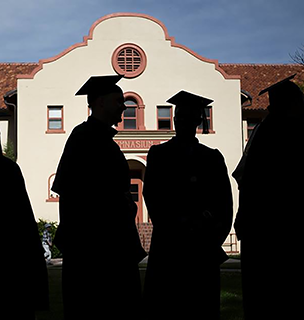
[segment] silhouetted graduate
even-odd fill
[[[174,122],[177,136],[163,144],[151,147],[148,154],[143,193],[150,217],[153,224],[153,232],[146,277],[144,293],[147,313],[150,319],[162,318],[171,319],[219,319],[220,291],[220,280],[219,265],[227,258],[221,247],[229,232],[232,222],[232,197],[230,184],[224,159],[220,152],[201,144],[195,136],[197,128],[203,120],[204,132],[208,132],[204,109],[213,101],[184,91],[181,91],[166,102],[176,104]]]
[[[1,319],[35,319],[35,310],[43,310],[48,309],[48,281],[47,270],[43,250],[38,231],[37,224],[35,220],[21,171],[19,167],[16,163],[2,155],[1,144],[0,145],[0,194],[1,202],[0,206],[1,218],[1,230],[0,234],[1,252],[1,294],[0,307]]]
[[[91,77],[75,95],[87,95],[89,106],[93,112],[87,121],[74,128],[67,142],[57,170],[56,176],[52,189],[60,195],[60,224],[54,242],[63,253],[63,294],[65,314],[66,319],[92,319],[103,318],[119,319],[123,317],[135,319],[139,316],[140,286],[138,263],[146,254],[141,246],[135,223],[137,208],[130,195],[130,186],[129,169],[126,159],[112,137],[118,132],[111,127],[121,121],[122,112],[126,109],[122,89],[115,84],[121,79],[119,75],[112,76]]]
[[[302,222],[303,204],[303,191],[304,169],[303,162],[304,120],[304,99],[303,94],[297,85],[291,81],[294,75],[263,90],[260,94],[269,93],[269,113],[265,119],[259,126],[249,148],[240,187],[240,201],[239,208],[235,223],[235,227],[238,239],[241,240],[241,251],[244,307],[245,319],[296,319],[302,313],[302,309],[298,284],[303,283],[303,273],[300,267],[303,254],[302,240],[303,228]]]

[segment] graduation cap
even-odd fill
[[[303,100],[303,94],[300,88],[295,83],[289,80],[294,78],[296,74],[294,74],[262,90],[259,94],[259,96],[264,94],[264,93],[268,92],[270,105],[268,107],[269,111],[274,111],[275,109],[280,110],[288,105],[304,101]]]
[[[260,90],[259,96],[267,92],[270,94],[270,93],[275,91],[284,90],[285,87],[289,86],[290,81],[292,79],[297,75],[295,74],[292,75],[270,86],[266,88],[261,91]]]
[[[166,101],[169,103],[171,103],[177,106],[177,108],[185,108],[189,109],[190,108],[194,111],[200,110],[198,111],[200,112],[202,119],[203,129],[203,133],[207,134],[209,133],[208,122],[206,118],[205,108],[211,108],[210,104],[214,101],[213,100],[200,96],[194,94],[186,91],[182,90]]]
[[[75,95],[87,95],[89,104],[95,98],[99,96],[115,92],[121,92],[121,89],[115,84],[124,76],[122,75],[109,75],[105,76],[91,76],[76,93]]]

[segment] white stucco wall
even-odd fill
[[[8,135],[8,120],[1,120],[0,123],[0,140],[2,147],[3,149],[4,147],[7,143]]]
[[[18,79],[18,160],[23,172],[36,217],[52,220],[58,220],[58,203],[46,202],[48,191],[48,177],[55,172],[65,143],[73,127],[87,118],[87,110],[86,97],[74,97],[75,93],[84,82],[92,75],[106,75],[115,73],[111,62],[112,54],[117,47],[125,43],[133,43],[139,46],[144,50],[147,57],[147,65],[145,71],[139,76],[133,79],[122,79],[119,83],[124,92],[132,91],[141,96],[145,105],[145,125],[147,130],[156,130],[157,126],[156,105],[167,105],[166,100],[181,89],[213,99],[213,128],[216,134],[204,135],[198,135],[201,142],[218,149],[224,154],[230,175],[241,156],[242,148],[240,91],[240,81],[236,79],[226,79],[222,73],[216,70],[216,66],[214,62],[202,60],[181,47],[172,46],[173,42],[166,38],[166,33],[162,25],[153,19],[141,16],[114,16],[98,23],[91,29],[93,40],[88,40],[87,45],[78,46],[56,59],[51,59],[42,64],[42,70],[38,71],[32,79]],[[64,127],[65,133],[55,134],[46,134],[47,126],[47,105],[64,105]],[[232,179],[235,204],[237,208],[237,187]]]

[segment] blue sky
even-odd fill
[[[88,34],[90,27],[96,20],[105,15],[118,12],[129,12],[144,13],[152,16],[163,22],[167,28],[170,36],[174,36],[177,43],[185,45],[194,51],[207,58],[218,59],[220,63],[291,63],[289,55],[294,53],[298,48],[304,45],[304,0],[168,0],[12,0],[1,3],[0,20],[0,62],[36,62],[40,59],[45,59],[56,55],[75,43],[81,42],[83,37]]]

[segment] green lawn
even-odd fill
[[[242,305],[241,282],[241,276],[240,272],[226,271],[221,273],[221,320],[243,320],[242,313]],[[37,320],[63,320],[63,314],[61,288],[61,267],[50,267],[48,270],[49,274],[50,298],[50,311],[44,312],[39,312],[37,315]],[[142,279],[144,276],[144,272],[142,272]]]
[[[222,272],[221,275],[221,319],[226,320],[243,320],[242,298],[241,281],[241,272]]]

